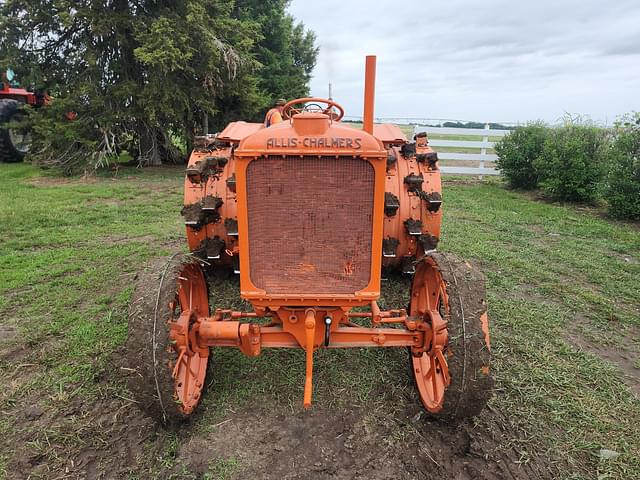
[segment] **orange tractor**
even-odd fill
[[[303,348],[307,359],[303,406],[311,407],[314,351],[323,348],[377,347],[407,349],[421,403],[430,414],[454,420],[478,414],[486,403],[492,386],[489,374],[490,348],[484,278],[471,264],[436,250],[440,232],[442,195],[437,155],[428,145],[427,136],[419,133],[411,143],[396,125],[373,125],[375,57],[366,57],[364,126],[361,130],[340,122],[344,109],[331,99],[307,98],[293,100],[284,106],[284,122],[266,128],[260,123],[232,122],[218,135],[199,138],[189,161],[185,177],[183,213],[190,255],[178,253],[140,274],[130,309],[128,350],[136,361],[136,373],[130,377],[130,388],[145,410],[167,424],[191,416],[201,399],[212,346],[238,348],[247,356],[257,356],[266,348]],[[240,296],[251,304],[254,311],[238,311],[210,306],[207,274],[231,270],[240,275]],[[408,307],[383,311],[379,306],[382,268],[399,270],[413,276]]]

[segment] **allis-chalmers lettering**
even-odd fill
[[[361,149],[361,138],[334,137],[330,138],[326,137],[303,137],[299,138],[271,138],[267,139],[267,148],[296,148],[300,146],[311,148],[335,148],[356,149]]]

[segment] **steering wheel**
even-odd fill
[[[337,121],[343,118],[344,114],[344,110],[342,106],[332,100],[322,98],[310,97],[300,98],[289,101],[284,105],[282,115],[284,119],[289,119],[294,115],[305,112],[319,112],[328,114],[331,119]],[[302,107],[293,107],[300,104],[306,104]],[[325,104],[327,108],[323,108],[320,104]]]

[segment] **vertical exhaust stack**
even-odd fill
[[[374,105],[375,87],[376,56],[366,56],[365,77],[364,101],[363,124],[363,130],[370,134],[373,134]]]

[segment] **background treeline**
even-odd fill
[[[16,71],[22,85],[47,91],[55,98],[49,107],[30,112],[34,142],[30,155],[33,162],[47,166],[57,166],[66,171],[95,168],[115,159],[126,149],[142,166],[181,161],[194,136],[208,122],[209,131],[218,131],[230,120],[260,120],[266,109],[278,97],[292,98],[306,96],[317,53],[314,34],[295,21],[286,11],[289,0],[174,0],[170,1],[84,0],[11,0],[0,3],[0,69],[11,67]],[[75,112],[76,119],[69,122],[67,112]]]
[[[494,147],[499,158],[496,164],[512,187],[524,189],[539,189],[552,198],[558,200],[591,203],[603,200],[608,204],[609,213],[615,218],[640,219],[640,113],[634,113],[621,118],[612,129],[606,129],[574,119],[567,119],[562,126],[550,127],[540,122],[517,128]]]

